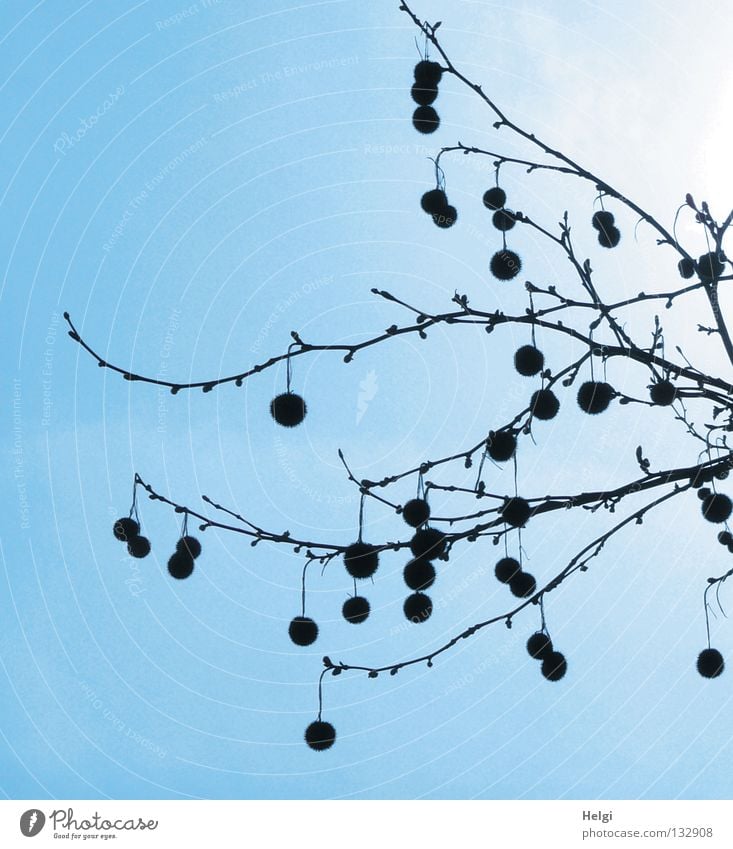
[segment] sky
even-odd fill
[[[404,620],[403,552],[383,554],[375,580],[360,587],[373,605],[369,620],[355,627],[340,616],[351,585],[340,561],[307,572],[307,611],[321,628],[313,646],[299,649],[288,640],[288,623],[300,610],[301,553],[212,529],[200,534],[203,550],[191,579],[174,582],[165,569],[182,524],[171,508],[140,498],[137,506],[153,553],[134,561],[111,533],[113,521],[129,511],[135,472],[172,500],[211,516],[204,494],[269,530],[345,546],[358,534],[359,495],[337,457],[340,447],[357,478],[379,479],[474,444],[513,416],[539,384],[512,371],[512,351],[529,340],[526,328],[435,327],[424,341],[410,334],[364,350],[348,365],[334,352],[314,352],[293,362],[292,386],[308,401],[306,422],[290,431],[273,424],[268,403],[287,385],[284,368],[269,368],[243,384],[174,395],[103,370],[66,335],[64,310],[101,357],[133,371],[172,380],[206,380],[237,372],[285,352],[294,329],[310,344],[353,344],[410,318],[403,309],[371,294],[381,288],[426,311],[447,311],[456,290],[482,308],[521,312],[528,304],[520,281],[499,285],[487,267],[500,242],[480,199],[495,177],[488,157],[445,157],[446,191],[460,216],[451,230],[438,230],[418,206],[434,175],[429,157],[456,141],[512,155],[528,155],[478,99],[452,78],[441,82],[438,132],[423,137],[412,128],[409,90],[421,43],[396,0],[148,2],[73,3],[6,3],[0,30],[0,257],[0,322],[5,428],[0,536],[0,793],[7,798],[719,799],[732,794],[729,672],[711,682],[696,675],[695,658],[706,642],[702,594],[707,578],[731,567],[691,492],[614,537],[594,563],[547,597],[548,626],[569,667],[562,682],[546,682],[523,646],[539,623],[536,607],[460,643],[428,669],[420,664],[374,679],[355,672],[325,679],[323,716],[338,730],[334,748],[318,754],[303,744],[303,729],[316,718],[321,657],[377,667],[428,653],[474,623],[509,610],[512,599],[492,574],[498,551],[486,540],[456,548],[438,568],[432,618],[417,626]],[[414,0],[416,14],[441,23],[441,40],[456,66],[483,86],[510,117],[635,199],[670,229],[687,191],[725,217],[731,197],[728,54],[733,25],[712,2],[505,3]],[[671,411],[614,405],[602,417],[583,416],[568,389],[559,414],[519,445],[517,486],[528,497],[606,488],[637,478],[636,446],[642,444],[655,469],[696,462],[698,450]],[[599,291],[613,299],[678,286],[675,254],[616,203],[620,247],[602,252],[592,233],[593,186],[506,166],[501,172],[509,203],[552,229],[568,209],[578,250],[591,258]],[[614,517],[573,512],[534,520],[521,535],[526,562],[538,580],[549,580]],[[707,306],[693,299],[661,314],[668,353],[678,344],[694,365],[728,379],[730,368],[715,340],[694,331]],[[579,294],[567,262],[552,245],[517,227],[508,243],[523,255],[523,278]],[[366,503],[363,538],[375,542],[408,538],[406,524],[372,499]],[[608,365],[607,380],[642,395],[649,376],[618,361]],[[433,514],[459,515],[477,507],[474,498],[435,492]],[[705,251],[703,235],[684,211],[675,232],[693,256]],[[541,332],[537,339],[556,370],[578,350]],[[730,625],[719,608],[711,619],[713,645],[733,657]],[[486,488],[513,492],[513,468],[490,465]],[[653,308],[623,317],[639,338],[651,338]],[[477,475],[454,465],[432,479],[464,486]],[[414,476],[388,493],[399,504],[415,495]]]

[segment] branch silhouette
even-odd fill
[[[344,619],[357,625],[369,616],[369,602],[358,594],[357,581],[372,578],[382,553],[410,551],[403,579],[412,593],[404,602],[405,618],[422,623],[432,614],[432,602],[425,592],[435,579],[434,561],[449,559],[454,548],[488,538],[494,545],[547,515],[574,510],[615,514],[632,499],[628,514],[581,548],[552,578],[540,586],[523,567],[521,539],[518,560],[507,555],[496,564],[495,575],[518,599],[512,608],[475,624],[423,655],[383,664],[356,664],[324,657],[318,683],[318,715],[304,735],[312,750],[330,749],[336,738],[335,728],[322,720],[324,675],[355,671],[374,677],[424,663],[428,666],[463,640],[501,621],[508,627],[531,604],[540,607],[542,627],[527,645],[548,681],[559,681],[567,671],[566,657],[554,648],[545,618],[544,599],[573,575],[586,571],[615,535],[632,525],[641,524],[650,512],[692,489],[697,491],[704,519],[726,527],[717,538],[733,554],[733,536],[726,525],[733,511],[731,499],[715,489],[733,469],[733,454],[727,436],[733,429],[733,384],[722,376],[701,371],[676,345],[677,360],[667,353],[661,320],[654,315],[650,344],[636,342],[625,318],[643,304],[663,303],[666,310],[701,293],[712,310],[713,326],[698,324],[696,330],[721,347],[729,365],[733,364],[733,344],[718,298],[718,286],[733,279],[722,242],[733,220],[733,210],[719,224],[704,201],[698,205],[689,193],[677,212],[671,231],[624,193],[508,117],[481,85],[470,80],[452,61],[437,36],[440,25],[421,20],[406,1],[399,5],[442,61],[430,61],[427,50],[415,69],[415,129],[429,134],[440,120],[431,105],[443,74],[451,74],[493,111],[495,129],[510,131],[538,151],[538,159],[511,156],[459,142],[441,148],[434,159],[435,185],[420,201],[438,227],[453,227],[457,211],[447,202],[445,166],[455,155],[491,158],[496,172],[496,186],[486,191],[483,201],[502,237],[502,248],[493,255],[490,266],[493,276],[506,282],[520,276],[521,258],[507,247],[507,235],[515,226],[528,228],[565,259],[572,270],[573,291],[562,291],[559,285],[522,281],[529,303],[524,311],[514,314],[473,306],[466,294],[455,292],[446,311],[430,311],[382,288],[370,291],[409,317],[354,344],[309,343],[294,329],[286,351],[233,374],[190,383],[150,377],[107,361],[80,334],[68,313],[64,313],[70,336],[98,365],[131,381],[168,388],[173,394],[192,389],[211,390],[226,383],[237,386],[284,361],[288,367],[287,392],[272,401],[271,413],[277,424],[295,428],[306,416],[305,400],[291,391],[290,369],[293,359],[312,353],[335,352],[348,364],[356,355],[375,346],[415,334],[425,340],[436,326],[464,326],[492,333],[507,325],[529,327],[533,342],[515,352],[515,367],[520,376],[537,378],[540,386],[508,421],[496,425],[473,444],[374,480],[357,478],[341,449],[337,451],[348,481],[361,495],[356,541],[306,540],[284,531],[269,531],[204,494],[201,499],[221,520],[163,495],[135,473],[131,513],[114,524],[114,536],[127,543],[132,557],[148,554],[151,543],[140,534],[137,490],[185,517],[181,539],[167,567],[174,578],[189,578],[202,545],[186,531],[188,518],[197,519],[202,532],[211,528],[243,535],[254,546],[263,543],[288,546],[304,557],[301,615],[291,621],[288,634],[296,645],[308,646],[318,638],[318,625],[306,615],[306,571],[316,561],[324,567],[339,558],[354,581],[354,594],[343,606]],[[640,473],[618,486],[559,495],[523,493],[517,485],[517,443],[532,438],[535,421],[555,418],[561,405],[556,393],[574,385],[587,365],[592,375],[576,391],[581,411],[596,416],[612,404],[665,408],[691,439],[697,455],[655,472],[640,445],[634,456]],[[657,246],[674,251],[681,278],[695,281],[612,301],[605,299],[589,259],[577,254],[568,211],[549,225],[506,207],[506,195],[498,181],[503,167],[520,167],[529,176],[539,171],[582,180],[592,186],[602,207],[592,215],[600,246],[612,250],[621,236],[603,200],[618,202],[654,231]],[[402,517],[411,530],[409,539],[364,542],[364,505],[367,498]],[[718,593],[733,570],[708,579],[703,598],[708,642],[696,665],[702,677],[715,678],[723,672],[723,657],[710,645],[709,592]],[[637,367],[649,382],[645,398],[619,391],[605,380],[605,365],[621,360]],[[578,350],[558,370],[549,369],[535,343],[535,329],[568,339]],[[709,251],[696,259],[677,241],[674,226],[681,214],[691,215],[705,234]],[[486,462],[515,464],[515,492],[488,492],[481,473]],[[479,509],[438,516],[430,514],[429,493],[438,491],[479,500]],[[426,479],[432,471],[461,466],[469,468],[479,462],[475,486],[454,485]],[[417,496],[406,502],[391,495],[390,487],[409,478],[417,479]],[[696,425],[685,402],[708,402],[709,421]],[[593,360],[604,364],[604,380],[593,379]]]

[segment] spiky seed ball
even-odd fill
[[[273,399],[270,406],[271,415],[276,422],[282,426],[287,427],[294,427],[300,424],[304,420],[307,410],[306,403],[302,397],[292,392],[286,392]]]
[[[530,598],[536,591],[536,580],[532,574],[522,571],[513,577],[509,584],[510,590],[514,596],[521,598]]]
[[[300,646],[308,646],[316,641],[318,634],[318,626],[315,621],[308,617],[300,616],[295,616],[289,624],[289,636],[293,643]]]
[[[195,559],[201,554],[202,548],[201,544],[197,538],[188,535],[179,539],[176,545],[176,550],[185,552]]]
[[[514,455],[517,443],[516,437],[512,431],[506,430],[501,430],[497,432],[491,431],[487,440],[486,448],[489,455],[495,462],[504,462],[510,459]]]
[[[515,353],[514,358],[514,363],[516,371],[523,376],[535,376],[541,371],[544,365],[544,356],[542,352],[533,345],[528,344],[520,347]]]
[[[700,256],[697,262],[697,270],[700,277],[709,280],[716,279],[721,276],[724,270],[724,266],[719,257],[714,251]]]
[[[608,383],[592,381],[588,381],[583,383],[579,389],[577,396],[577,401],[580,408],[585,412],[592,415],[598,414],[606,410],[614,396],[614,390]]]
[[[523,527],[531,516],[531,508],[528,502],[523,498],[516,496],[515,497],[507,499],[501,511],[502,518],[506,522],[514,527]]]
[[[403,607],[404,614],[408,620],[416,624],[424,622],[431,616],[433,608],[432,602],[429,596],[421,592],[416,592],[406,597]]]
[[[606,248],[614,248],[619,244],[621,236],[620,231],[615,227],[611,227],[607,229],[599,231],[598,236],[598,241],[600,245]]]
[[[334,744],[336,737],[336,732],[334,727],[331,723],[322,721],[313,721],[307,728],[304,735],[307,745],[312,749],[316,751],[323,751],[328,749]]]
[[[722,655],[717,649],[709,648],[700,652],[697,661],[697,669],[700,675],[707,678],[714,678],[719,676],[724,670],[724,660]]]
[[[194,559],[190,553],[184,550],[178,550],[169,558],[167,566],[169,574],[174,578],[180,580],[188,578],[192,573],[194,569]]]
[[[541,420],[550,420],[556,416],[560,406],[559,401],[552,390],[548,389],[540,389],[533,393],[530,402],[530,409],[534,417]]]
[[[436,225],[442,229],[447,229],[453,226],[457,219],[457,211],[455,207],[451,205],[448,205],[440,212],[433,215],[433,220]]]
[[[445,191],[437,188],[428,191],[423,194],[421,198],[421,207],[424,212],[432,215],[441,213],[448,205],[448,200]]]
[[[149,539],[143,536],[136,536],[128,540],[127,548],[130,555],[136,558],[144,558],[151,552],[151,545]]]
[[[548,635],[543,632],[539,631],[531,635],[527,642],[527,650],[530,656],[535,659],[542,660],[553,652],[553,645],[551,640]]]
[[[712,494],[712,490],[707,487],[701,487],[697,492],[697,496],[700,500],[704,500]]]
[[[138,522],[131,518],[124,517],[119,519],[114,523],[113,530],[113,535],[117,540],[125,542],[139,535],[140,527]]]
[[[421,590],[429,588],[434,582],[436,576],[436,572],[432,563],[425,559],[417,558],[411,561],[404,567],[403,577],[406,585],[413,590]]]
[[[370,606],[369,602],[365,597],[359,596],[354,596],[347,599],[344,603],[342,609],[342,614],[345,619],[353,624],[361,624],[368,618],[370,611]]]
[[[348,546],[344,554],[344,561],[347,571],[353,578],[364,579],[371,577],[376,571],[379,565],[378,550],[375,546],[362,542],[356,542]]]
[[[413,125],[416,130],[423,134],[430,134],[438,129],[440,121],[438,114],[432,106],[419,106],[413,114]]]
[[[553,651],[542,660],[541,671],[542,675],[549,681],[558,681],[562,679],[566,673],[567,669],[567,663],[563,654],[559,652]]]
[[[698,489],[703,486],[706,481],[705,477],[703,473],[699,468],[691,478],[691,486],[696,489]]]
[[[711,522],[716,523],[725,522],[730,516],[733,509],[733,504],[728,496],[723,494],[711,494],[704,499],[702,505],[702,511],[704,518]]]
[[[411,527],[416,528],[423,524],[429,519],[430,513],[430,507],[426,499],[416,498],[408,501],[402,508],[402,516],[405,522]]]
[[[504,557],[498,561],[495,567],[495,576],[500,582],[508,584],[517,575],[522,571],[520,563],[514,558],[508,557]]]
[[[483,203],[485,207],[491,210],[497,210],[505,206],[506,200],[506,194],[504,190],[499,187],[493,187],[486,191],[483,196]]]
[[[677,390],[674,384],[668,380],[662,380],[657,382],[650,387],[650,397],[653,403],[662,406],[669,406],[676,400]]]
[[[444,533],[437,529],[433,528],[425,528],[417,531],[410,541],[410,548],[415,558],[421,558],[430,560],[439,558],[445,552],[446,546],[446,538]]]
[[[427,60],[423,60],[414,67],[414,75],[415,81],[421,85],[435,86],[440,82],[442,75],[442,67],[438,62]]]
[[[692,259],[685,257],[678,262],[678,269],[680,276],[684,279],[689,279],[695,274],[695,264]]]
[[[512,279],[518,275],[521,269],[521,258],[513,251],[506,249],[497,252],[493,255],[490,264],[490,268],[491,272],[497,279],[507,281]]]
[[[726,546],[733,543],[733,535],[728,531],[723,531],[719,533],[717,538],[719,543]]]
[[[437,86],[426,86],[416,82],[411,89],[411,96],[414,102],[421,106],[427,106],[432,104],[436,99],[438,95],[438,90]]]
[[[594,213],[592,219],[592,226],[599,231],[606,231],[614,225],[614,215],[609,211],[605,210],[601,210]]]
[[[493,226],[498,230],[502,232],[506,232],[512,229],[515,225],[517,220],[513,212],[510,210],[502,208],[496,211],[492,217]]]

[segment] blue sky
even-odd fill
[[[702,596],[706,578],[730,568],[692,493],[615,538],[590,568],[547,597],[548,624],[570,667],[564,682],[548,684],[523,649],[537,611],[465,640],[430,669],[414,666],[394,677],[347,674],[325,681],[323,716],[337,726],[338,745],[319,755],[302,744],[303,729],[315,717],[321,656],[376,666],[431,651],[470,624],[508,609],[508,593],[492,576],[496,553],[489,541],[455,550],[431,592],[437,609],[428,623],[409,628],[402,617],[404,555],[385,555],[369,595],[373,615],[357,628],[339,617],[350,584],[339,563],[308,575],[308,610],[322,629],[313,647],[295,650],[286,626],[299,609],[300,558],[284,547],[260,545],[211,529],[191,580],[173,583],[164,568],[180,530],[178,515],[144,499],[139,509],[154,552],[133,562],[111,535],[112,520],[128,511],[135,470],[164,494],[197,509],[204,493],[267,528],[346,545],[356,537],[359,498],[336,457],[340,446],[359,477],[378,478],[473,444],[512,416],[537,385],[510,370],[513,349],[529,340],[522,329],[436,328],[425,341],[409,336],[362,352],[349,366],[328,352],[297,359],[292,380],[310,407],[302,428],[278,430],[267,413],[270,399],[285,388],[285,370],[271,369],[244,384],[173,396],[100,370],[65,334],[64,309],[100,355],[136,371],[183,380],[228,375],[284,351],[295,328],[311,343],[362,340],[407,317],[369,292],[381,287],[427,310],[446,310],[456,288],[487,309],[523,310],[523,287],[492,283],[487,261],[500,242],[479,199],[494,177],[488,163],[465,157],[446,161],[447,189],[461,216],[454,229],[439,232],[419,209],[437,147],[460,141],[510,153],[521,149],[456,81],[445,79],[437,105],[443,122],[436,135],[421,138],[410,125],[414,31],[396,2],[162,2],[6,4],[2,26],[0,160],[2,370],[6,394],[2,524],[0,792],[9,798],[730,798],[729,677],[703,682],[693,667],[705,639]],[[724,217],[731,187],[727,162],[730,23],[709,3],[688,5],[448,2],[414,0],[417,14],[444,22],[440,35],[454,60],[518,120],[637,199],[669,227],[688,190]],[[656,468],[695,461],[697,450],[668,412],[616,406],[598,420],[579,414],[569,393],[560,415],[520,446],[519,488],[532,496],[609,486],[635,477],[634,449],[640,442]],[[502,179],[512,204],[551,227],[567,208],[604,294],[618,298],[677,284],[676,259],[624,210],[615,209],[624,238],[618,250],[600,256],[590,228],[593,188],[508,169]],[[537,579],[552,577],[610,518],[572,513],[528,526],[522,541]],[[669,345],[724,377],[729,370],[714,342],[690,331],[705,306],[693,301],[662,316]],[[525,231],[510,236],[534,282],[575,286],[563,257]],[[375,541],[408,537],[399,518],[369,502],[364,536]],[[609,367],[610,382],[643,393],[648,377],[618,362]],[[676,231],[693,255],[704,251],[701,233],[682,215]],[[718,611],[713,643],[733,657],[730,627]],[[559,364],[576,349],[540,335],[548,359]],[[447,497],[433,502],[441,516],[476,504]],[[510,492],[512,471],[491,467],[486,480]],[[640,336],[651,331],[650,311],[627,319]],[[441,481],[464,484],[476,474],[453,468]],[[391,493],[398,502],[415,494],[412,479]]]

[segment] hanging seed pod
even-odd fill
[[[316,641],[319,629],[315,621],[308,617],[300,616],[296,616],[291,621],[289,627],[289,635],[292,642],[299,646],[304,647],[310,645]]]
[[[438,114],[432,106],[420,106],[413,112],[413,125],[416,130],[423,134],[430,134],[434,132],[438,129],[440,122]]]
[[[402,509],[402,516],[405,522],[410,526],[414,528],[418,527],[423,524],[429,519],[430,513],[430,507],[426,500],[419,498],[408,500]]]
[[[378,550],[375,546],[362,542],[356,542],[347,547],[344,553],[344,563],[347,571],[353,578],[364,579],[371,577],[377,570],[379,563]]]
[[[305,417],[307,410],[306,404],[302,397],[292,392],[286,392],[273,399],[270,406],[271,415],[276,422],[282,426],[291,428],[301,424]]]
[[[615,394],[614,390],[608,383],[592,381],[587,381],[581,385],[578,391],[577,400],[579,407],[588,414],[595,415],[605,411],[608,407]]]
[[[490,264],[490,269],[493,276],[500,280],[505,281],[511,280],[518,275],[522,267],[521,260],[518,254],[508,249],[504,249],[497,252],[493,255]]]
[[[498,210],[505,206],[506,200],[507,199],[505,191],[501,188],[497,186],[489,189],[484,194],[482,200],[485,207],[491,210]]]
[[[529,377],[537,375],[544,368],[544,356],[542,352],[533,345],[523,345],[515,352],[514,359],[515,368],[520,375]]]
[[[344,603],[342,609],[342,615],[347,621],[353,624],[361,624],[368,618],[370,611],[370,605],[368,600],[364,597],[358,595],[348,598]]]
[[[414,78],[416,82],[421,85],[432,86],[437,86],[441,80],[442,74],[442,67],[438,62],[427,60],[422,60],[414,67]]]
[[[331,723],[322,721],[313,721],[307,728],[304,735],[307,744],[313,751],[323,751],[328,749],[334,744],[336,737],[336,732],[334,727]]]
[[[114,523],[113,530],[113,534],[116,539],[120,541],[126,542],[139,535],[140,527],[138,522],[131,518],[124,517],[119,519]]]

